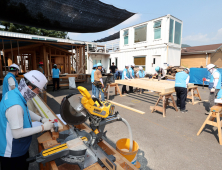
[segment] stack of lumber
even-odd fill
[[[167,70],[167,73],[165,74],[175,76],[176,73],[179,72],[183,71],[185,67],[181,66],[168,66],[166,70]]]

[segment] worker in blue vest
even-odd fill
[[[94,72],[96,71],[97,65],[96,63],[94,66],[93,64],[93,68],[91,69],[93,69],[91,73],[91,77],[92,89],[92,97],[95,97],[96,95],[96,88],[94,84],[93,85],[94,81]]]
[[[1,166],[1,170],[28,170],[29,164],[26,160],[29,156],[29,147],[31,143],[32,139],[32,135],[41,132],[53,129],[53,122],[48,119],[39,116],[33,112],[28,110],[27,103],[30,100],[41,92],[47,82],[46,77],[40,72],[36,70],[33,70],[23,75],[25,77],[21,79],[19,85],[13,90],[7,92],[3,97],[0,103],[0,140],[0,152]],[[40,126],[32,127],[32,120],[39,121],[44,124]]]
[[[145,76],[145,71],[144,71],[142,66],[139,66],[139,70],[136,74],[137,77],[140,78],[144,78]],[[143,94],[144,91],[145,90],[140,88],[140,95],[142,91]]]
[[[59,84],[59,78],[60,70],[58,69],[56,64],[54,64],[52,71],[53,86],[53,91],[55,91],[55,86],[57,82],[57,90],[59,90],[60,89]]]
[[[215,105],[214,101],[217,96],[218,93],[221,88],[221,73],[217,70],[215,65],[213,64],[209,64],[208,66],[207,64],[207,69],[211,74],[211,75],[210,79],[203,78],[203,81],[207,81],[209,82],[209,86],[208,86],[210,90],[209,100],[210,104],[207,108],[207,112],[204,114],[208,115],[210,112],[210,108]]]
[[[38,71],[39,71],[44,74],[45,74],[44,69],[41,67],[43,67],[43,63],[44,62],[40,61],[38,67]]]
[[[179,107],[181,112],[184,113],[188,112],[187,111],[185,107],[185,103],[187,96],[187,88],[189,81],[190,78],[189,73],[190,72],[189,68],[185,68],[184,71],[176,73],[175,82],[175,88],[177,99],[177,107]]]
[[[2,95],[3,97],[5,93],[16,88],[17,86],[18,88],[18,83],[16,79],[16,77],[19,73],[19,66],[17,64],[13,64],[9,66],[9,70],[8,74],[4,77],[3,84],[3,88]]]
[[[158,66],[156,67],[155,68],[156,73],[157,71],[157,76],[156,77],[158,78],[158,82],[160,80],[164,80],[166,75],[166,74],[163,68],[161,68]]]
[[[133,64],[135,63],[131,64],[131,66],[129,70],[130,78],[130,79],[134,79],[135,77],[134,70],[135,64]],[[129,86],[129,92],[132,93],[133,93],[133,86]]]
[[[122,73],[122,80],[130,80],[130,76],[129,72],[128,68],[129,70],[129,65],[127,64],[126,63],[125,68]],[[123,85],[122,88],[122,94],[127,93],[129,92],[126,90],[126,85]]]

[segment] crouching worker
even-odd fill
[[[165,79],[166,74],[163,68],[161,68],[157,66],[155,69],[155,70],[157,73],[158,82],[160,80],[165,80],[166,78]]]
[[[187,86],[189,82],[190,77],[189,74],[189,68],[185,68],[187,69],[184,69],[184,71],[176,73],[175,82],[175,88],[177,99],[177,107],[179,107],[181,112],[184,113],[188,112],[187,111],[185,108],[185,104],[187,96]]]
[[[34,70],[24,74],[24,79],[21,79],[19,84],[17,88],[6,93],[3,97],[0,103],[0,137],[1,135],[0,147],[1,170],[28,170],[30,164],[26,160],[29,156],[29,147],[32,140],[32,135],[41,132],[49,130],[53,127],[53,123],[47,119],[41,117],[37,115],[33,112],[28,110],[27,101],[38,95],[45,85],[46,85],[47,81],[46,77],[40,72],[36,70]],[[43,125],[36,127],[32,127],[32,120],[39,121],[43,123]]]
[[[97,63],[97,69],[94,73],[94,83],[96,91],[96,98],[99,99],[99,92],[101,92],[101,95],[102,101],[105,101],[104,95],[104,91],[103,87],[104,89],[104,85],[103,83],[101,71],[102,71],[102,65],[101,63]]]

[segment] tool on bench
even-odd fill
[[[133,142],[131,129],[128,123],[125,119],[121,118],[118,112],[114,112],[114,105],[108,102],[101,102],[96,98],[92,98],[88,91],[83,87],[79,86],[77,89],[79,90],[80,94],[71,94],[63,98],[60,110],[61,116],[66,123],[72,126],[70,129],[59,133],[59,138],[57,138],[57,142],[61,144],[44,150],[33,158],[30,158],[26,161],[35,161],[39,163],[45,163],[59,158],[66,163],[77,164],[79,165],[80,169],[84,169],[97,162],[102,166],[100,167],[105,167],[110,170],[119,170],[115,163],[116,159],[113,155],[107,155],[98,144],[98,143],[102,141],[106,134],[104,131],[106,125],[118,121],[123,121],[128,128],[130,136],[130,147],[129,151],[132,151]],[[89,133],[83,130],[80,130],[74,126],[79,125],[87,121],[88,118],[92,131]]]

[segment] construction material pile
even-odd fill
[[[175,76],[176,73],[179,72],[183,71],[185,68],[186,67],[180,66],[169,66],[165,69],[167,70],[166,74],[169,75]]]

